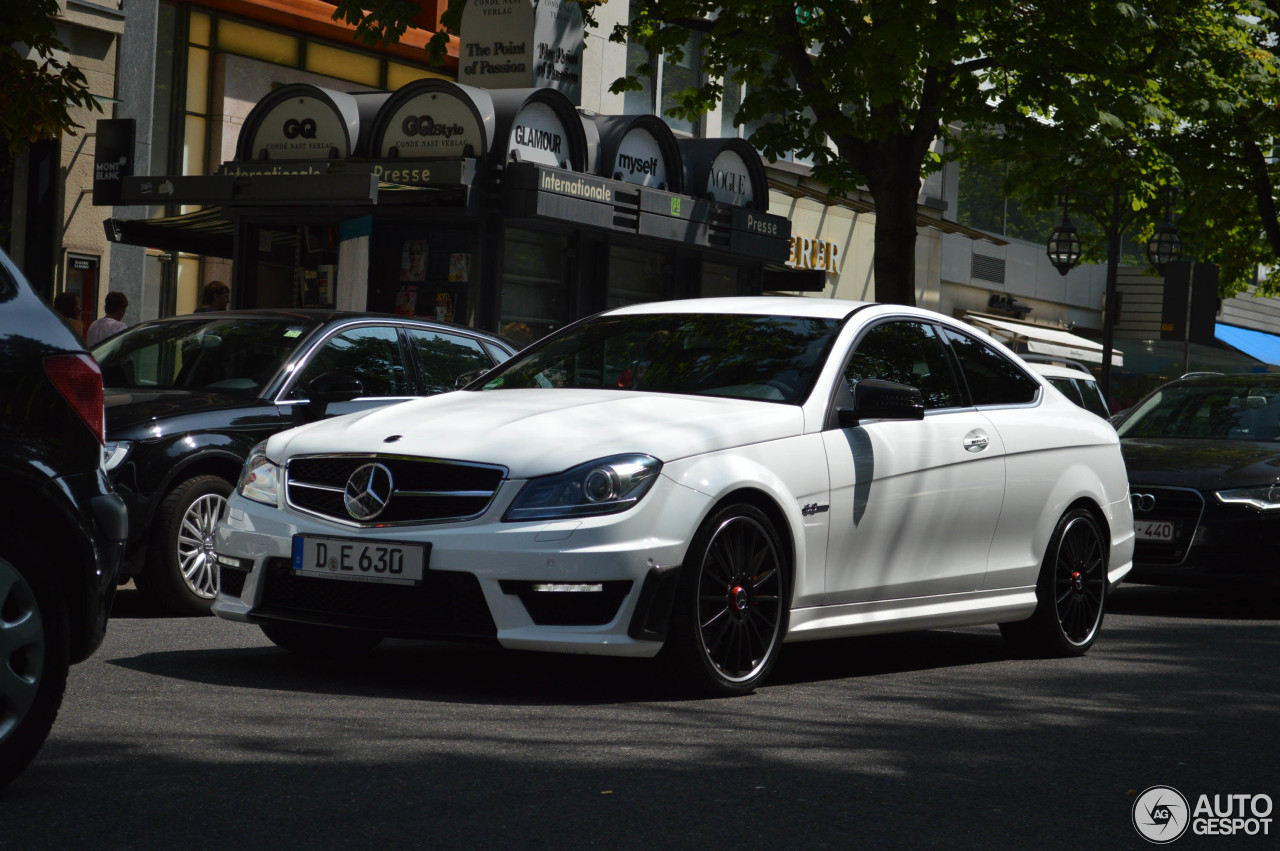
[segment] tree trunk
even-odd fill
[[[875,297],[878,302],[911,305],[916,304],[915,256],[917,233],[917,202],[921,186],[918,162],[897,162],[880,174],[869,178],[868,185],[876,206],[874,238],[874,260]],[[897,153],[894,160],[910,159]]]

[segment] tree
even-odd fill
[[[1214,63],[1231,58],[1254,2],[1135,0],[1131,2],[1008,2],[1004,0],[864,0],[860,2],[715,2],[711,0],[636,0],[630,25],[617,28],[615,39],[639,39],[652,49],[680,57],[689,30],[699,33],[702,68],[709,82],[679,95],[679,111],[687,118],[706,110],[723,96],[723,80],[746,87],[737,124],[773,118],[750,138],[768,156],[792,151],[815,160],[814,174],[838,194],[860,184],[867,186],[876,204],[874,268],[877,300],[913,303],[917,199],[923,177],[941,165],[935,142],[950,143],[943,156],[984,151],[962,140],[1000,132],[1010,153],[1024,146],[1061,174],[1057,163],[1108,164],[1107,169],[1144,188],[1139,207],[1150,202],[1170,164],[1155,142],[1187,119],[1177,97],[1195,91],[1197,81],[1214,90],[1229,74]],[[619,89],[639,86],[637,74],[615,85]]]
[[[0,4],[0,139],[7,143],[10,155],[22,153],[32,142],[55,138],[64,132],[73,134],[80,126],[71,118],[70,109],[74,107],[101,111],[101,107],[91,93],[84,74],[78,69],[59,57],[66,49],[57,36],[55,19],[59,11],[57,0],[23,0]]]
[[[1165,213],[1166,189],[1179,189],[1184,255],[1221,264],[1225,292],[1236,291],[1252,276],[1265,245],[1248,191],[1247,151],[1271,134],[1253,135],[1259,128],[1243,126],[1248,116],[1275,112],[1261,103],[1274,100],[1275,59],[1264,46],[1271,16],[1256,3],[1216,4],[1187,16],[1154,3],[1138,21],[1147,35],[1128,43],[1128,53],[1115,53],[1116,45],[1106,45],[1107,57],[1092,57],[1089,42],[1065,44],[1079,59],[1062,67],[1071,88],[1054,96],[1051,108],[1026,108],[1037,101],[1037,80],[1024,76],[1001,81],[1013,95],[952,138],[958,153],[985,161],[1003,160],[1008,166],[1006,193],[1041,209],[1055,208],[1060,192],[1068,192],[1077,225],[1083,225],[1087,259],[1099,260],[1107,244],[1095,224],[1111,218],[1111,191],[1118,186],[1122,200],[1120,228],[1144,240]]]

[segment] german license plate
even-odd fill
[[[292,542],[292,565],[298,575],[374,583],[413,585],[422,580],[430,552],[430,544],[421,544],[295,535]]]
[[[1172,542],[1174,535],[1174,523],[1170,521],[1135,521],[1135,527],[1136,539],[1141,540],[1163,542]]]

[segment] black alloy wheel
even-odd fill
[[[1097,639],[1104,615],[1108,581],[1107,576],[1108,550],[1101,528],[1092,514],[1087,509],[1077,508],[1069,511],[1061,518],[1050,541],[1041,570],[1036,592],[1037,606],[1033,615],[1026,621],[1000,624],[1001,632],[1014,649],[1033,654],[1065,657],[1083,655]]]
[[[729,695],[748,693],[765,679],[777,661],[789,617],[787,566],[777,532],[768,517],[752,505],[738,504],[719,510],[696,534],[682,571],[681,586],[667,650],[685,682],[700,692]]]

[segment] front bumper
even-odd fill
[[[1135,583],[1186,585],[1205,585],[1239,583],[1280,584],[1280,512],[1262,512],[1244,506],[1223,504],[1211,493],[1201,494],[1203,509],[1177,521],[1175,540],[1167,544],[1139,541],[1135,550],[1135,565],[1127,581]]]
[[[638,506],[620,514],[564,520],[505,523],[499,520],[524,482],[505,481],[482,517],[464,522],[372,528],[350,526],[291,510],[271,507],[232,494],[227,517],[218,528],[215,546],[220,559],[221,591],[212,608],[215,616],[250,623],[285,620],[372,630],[399,637],[495,640],[506,648],[641,657],[653,656],[660,648],[673,575],[711,502],[708,497],[662,476]],[[376,584],[296,575],[290,559],[295,534],[431,544],[424,580],[416,586]]]

